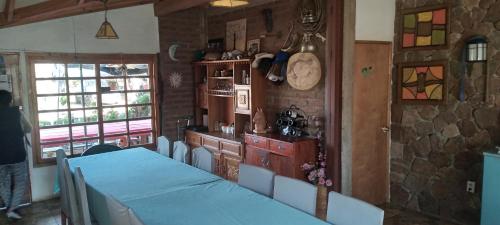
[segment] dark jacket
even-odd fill
[[[10,108],[6,108],[0,109],[0,165],[12,164],[19,163],[25,161],[26,157],[26,152],[24,142],[24,134],[23,130],[21,126],[21,114],[18,108],[12,107]]]

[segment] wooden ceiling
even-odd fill
[[[103,11],[104,7],[103,3],[99,0],[31,0],[29,1],[25,0],[0,0],[0,6],[3,6],[3,10],[0,8],[0,28],[15,26],[53,19],[77,15],[94,12]],[[109,9],[115,9],[157,2],[160,0],[109,0],[107,5]],[[18,1],[22,7],[16,7]],[[28,4],[31,2],[36,4]]]
[[[0,0],[0,29],[3,28],[38,22],[42,21],[100,11],[104,11],[104,5],[101,0]],[[158,16],[166,15],[174,12],[202,5],[207,5],[212,0],[108,0],[108,9],[114,9],[154,3],[155,5],[155,15]],[[249,7],[265,3],[277,1],[275,0],[251,0]],[[231,9],[219,9],[215,12],[224,12]]]

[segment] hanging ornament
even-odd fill
[[[170,85],[173,88],[179,88],[182,84],[182,74],[177,72],[173,72],[169,77]]]

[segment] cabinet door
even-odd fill
[[[292,161],[289,157],[276,154],[270,152],[269,157],[269,168],[273,171],[278,175],[290,177],[295,178],[299,178],[298,174],[294,174],[295,169],[293,167]]]
[[[241,160],[228,156],[223,154],[224,172],[224,177],[228,180],[235,182],[239,181],[238,180],[239,170],[239,165],[241,161]]]
[[[249,145],[247,145],[245,149],[246,153],[245,158],[245,163],[247,164],[265,168],[270,169],[270,162],[269,157],[270,153],[266,151],[259,149]]]

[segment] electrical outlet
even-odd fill
[[[467,184],[466,191],[470,193],[475,193],[476,182],[474,181],[467,181]]]

